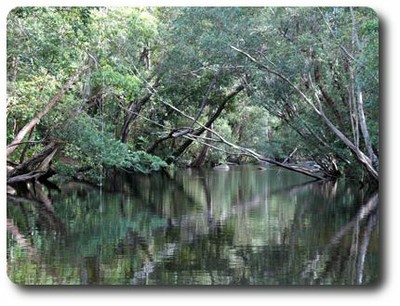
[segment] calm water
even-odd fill
[[[70,183],[59,186],[61,190],[49,189],[42,186],[31,186],[26,198],[8,198],[8,252],[8,276],[15,282],[21,284],[210,285],[345,285],[372,284],[378,280],[379,258],[377,195],[369,194],[346,182],[311,182],[307,177],[271,166],[264,172],[253,166],[242,166],[229,171],[180,169],[172,178],[162,174],[112,177],[101,189],[78,183]]]

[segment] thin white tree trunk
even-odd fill
[[[377,163],[377,157],[374,152],[372,146],[366,121],[366,117],[364,112],[363,97],[363,92],[360,80],[352,73],[353,86],[355,86],[356,97],[355,102],[356,102],[359,124],[363,138],[365,146],[372,164],[375,168]],[[359,38],[353,8],[350,7],[351,16],[352,22],[352,42],[354,49],[358,53],[362,53],[363,46],[362,45]],[[362,69],[360,62],[353,61],[356,70]]]
[[[326,116],[323,111],[318,96],[319,95],[318,90],[314,85],[313,87],[314,93],[319,104],[318,108],[311,99],[292,82],[285,76],[279,72],[272,69],[266,65],[258,61],[249,54],[235,47],[231,46],[231,48],[242,54],[248,58],[258,66],[263,69],[272,74],[276,76],[285,82],[297,92],[303,99],[314,111],[322,120],[335,135],[348,147],[355,156],[358,162],[362,164],[371,177],[377,181],[379,180],[379,176],[371,161],[369,157],[368,157],[345,136],[343,132],[338,129]]]
[[[360,89],[358,89],[357,92],[357,109],[359,117],[360,128],[362,133],[365,145],[366,148],[370,159],[373,165],[375,166],[377,162],[377,157],[374,152],[372,146],[366,121],[363,104],[363,98],[362,93]]]

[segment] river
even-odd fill
[[[10,279],[17,284],[53,284],[76,285],[97,284],[112,285],[367,285],[376,283],[379,278],[379,230],[378,195],[361,189],[353,182],[344,180],[323,182],[317,182],[305,176],[272,166],[263,171],[254,166],[237,166],[228,171],[180,169],[170,176],[160,173],[148,175],[116,175],[107,179],[101,188],[75,182],[59,184],[59,190],[38,185],[30,186],[26,196],[9,196],[7,202],[7,269]]]

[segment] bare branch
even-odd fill
[[[281,79],[290,85],[307,103],[308,104],[313,108],[315,112],[319,114],[319,111],[311,100],[306,96],[304,92],[300,90],[297,86],[286,77],[282,74],[274,70],[273,70],[266,65],[258,61],[249,54],[244,51],[237,48],[233,46],[231,46],[231,48],[247,57],[248,58],[258,66]]]

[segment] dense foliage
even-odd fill
[[[364,8],[95,8],[20,7],[10,11],[7,22],[7,142],[11,142],[22,128],[44,108],[77,70],[87,67],[54,107],[34,127],[8,159],[16,164],[33,157],[53,141],[60,145],[53,166],[59,173],[82,177],[95,182],[105,169],[113,168],[145,172],[157,170],[170,164],[201,166],[230,161],[241,162],[250,160],[226,143],[220,142],[214,131],[228,141],[253,150],[269,158],[283,160],[293,151],[293,160],[315,160],[326,173],[334,176],[345,175],[364,180],[376,179],[379,168],[379,44],[379,23],[374,11]]]

